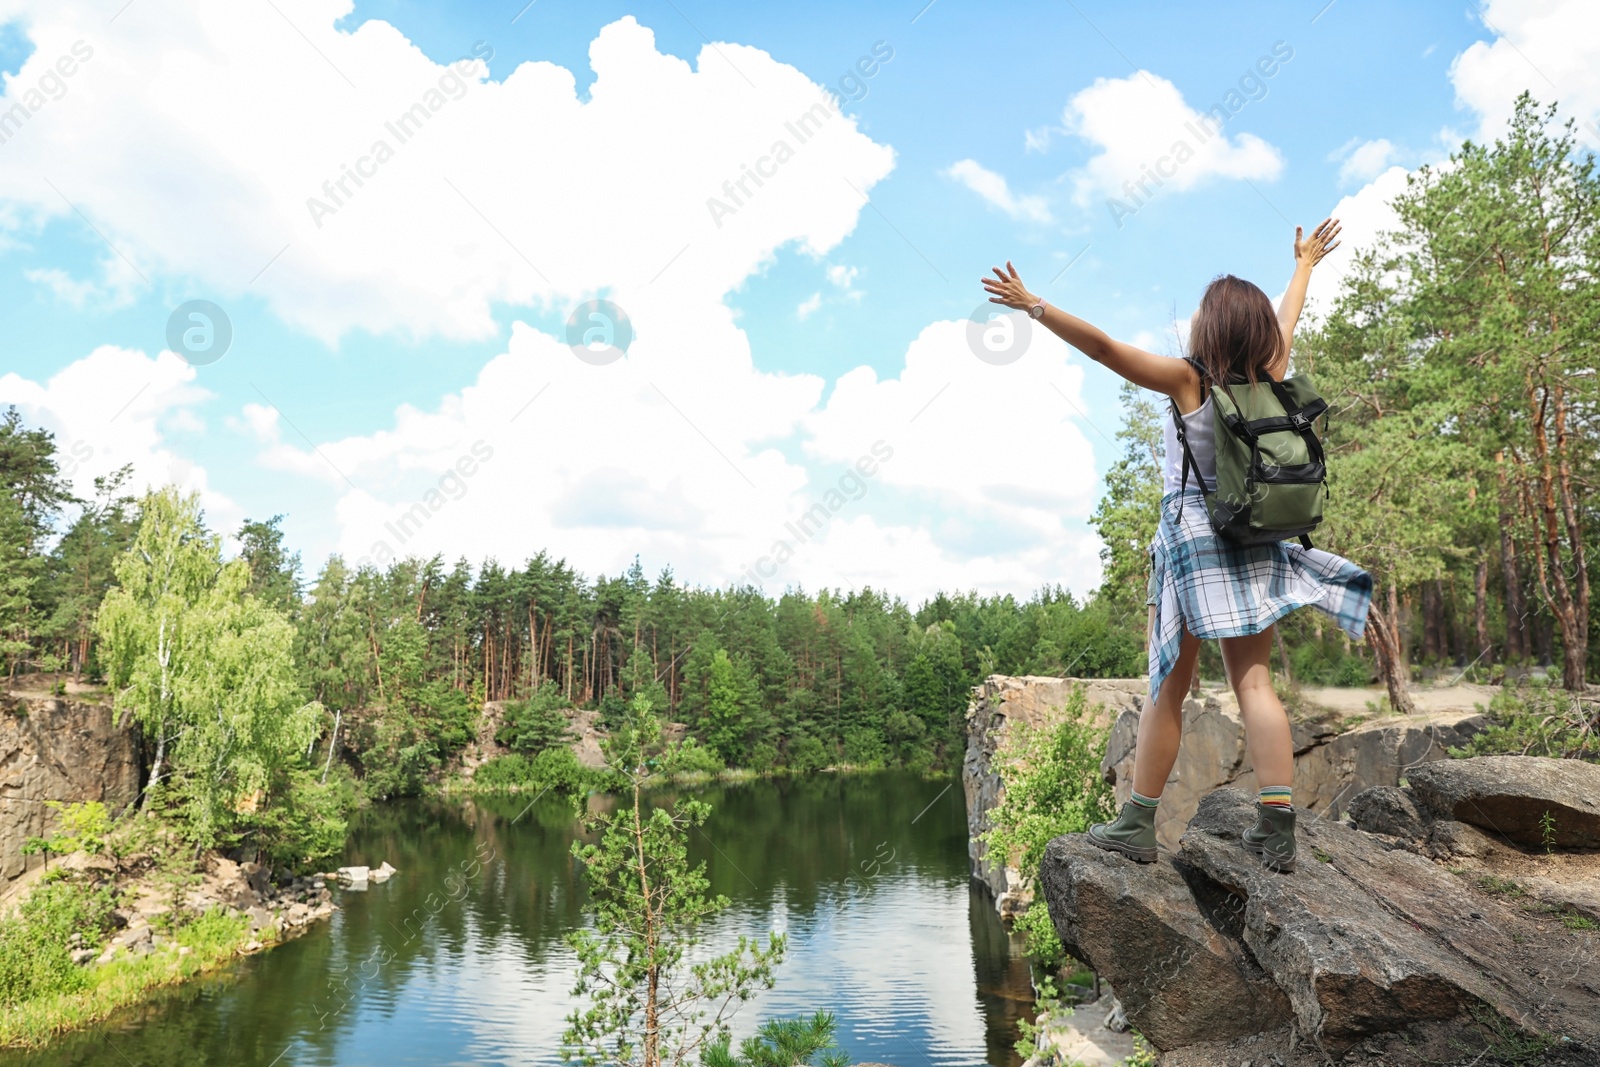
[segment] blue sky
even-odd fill
[[[708,584],[886,586],[913,599],[941,587],[1024,593],[1044,583],[1089,590],[1099,578],[1090,514],[1118,422],[1117,381],[1047,336],[1001,366],[976,358],[964,322],[984,303],[977,276],[1009,257],[1036,292],[1118,334],[1165,352],[1208,278],[1230,270],[1277,294],[1288,277],[1292,229],[1338,210],[1356,244],[1371,239],[1406,171],[1498,126],[1523,87],[1589,121],[1600,107],[1600,28],[1587,5],[1554,1],[1469,7],[1364,3],[1142,4],[569,3],[280,2],[221,11],[136,1],[9,6],[0,51],[15,128],[0,145],[1,399],[89,455],[72,470],[77,483],[131,461],[143,485],[173,480],[199,491],[219,528],[278,513],[312,569],[332,551],[377,562],[408,552],[514,561],[545,548],[592,573],[642,561]],[[598,366],[569,351],[564,325],[573,307],[596,297],[624,306],[638,338],[619,361]],[[224,308],[234,339],[221,360],[196,366],[163,351],[172,310],[195,298]],[[1196,151],[1141,203],[1125,190],[1178,139]],[[1231,114],[1203,143],[1183,125],[1233,92]],[[722,190],[765,156],[770,179],[733,206]],[[432,112],[405,144],[384,126],[422,101]],[[332,200],[321,186],[362,165],[370,180]],[[1340,267],[1331,260],[1313,295],[1333,292]],[[785,132],[812,113],[814,140]],[[842,110],[812,112],[828,88]]]

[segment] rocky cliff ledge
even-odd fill
[[[963,766],[973,875],[990,887],[1001,913],[1008,915],[1028,901],[1030,892],[1013,865],[993,861],[977,836],[988,829],[988,813],[998,804],[1003,788],[998,774],[1017,724],[1046,728],[1057,723],[1075,685],[1084,685],[1089,705],[1103,705],[1097,721],[1112,728],[1102,768],[1121,802],[1130,794],[1137,723],[1147,688],[1143,679],[1109,680],[995,676],[975,688],[967,716],[968,740]],[[1483,726],[1483,717],[1473,710],[1458,709],[1353,721],[1333,712],[1296,718],[1293,724],[1296,753],[1296,803],[1310,812],[1338,817],[1357,793],[1371,786],[1396,785],[1407,768],[1446,757],[1448,748],[1462,745]],[[1179,760],[1164,792],[1157,823],[1158,838],[1163,846],[1174,849],[1204,795],[1222,787],[1233,786],[1253,792],[1256,786],[1245,746],[1245,733],[1235,699],[1229,690],[1208,690],[1184,703],[1185,733]]]
[[[1011,677],[993,674],[975,689],[967,714],[967,742],[962,775],[969,829],[969,852],[973,874],[989,887],[1003,916],[1026,904],[1031,894],[1010,858],[1003,862],[990,859],[981,835],[990,828],[989,814],[999,803],[1003,790],[999,769],[1008,757],[1017,728],[1046,728],[1058,723],[1075,686],[1084,685],[1089,706],[1104,705],[1097,715],[1100,725],[1109,725],[1121,712],[1136,717],[1146,684],[1141,680],[1089,680],[1032,676]]]
[[[54,829],[55,815],[44,803],[49,800],[75,802],[99,800],[115,811],[131,802],[139,792],[139,744],[133,731],[116,727],[110,705],[86,697],[15,693],[0,696],[0,888],[43,862],[41,856],[24,856],[21,850],[30,836],[45,836]]]
[[[1239,834],[1253,819],[1253,798],[1234,788],[1204,796],[1175,850],[1146,866],[1096,848],[1082,835],[1066,835],[1050,843],[1040,881],[1055,926],[1070,952],[1095,967],[1119,995],[1129,1021],[1163,1052],[1162,1067],[1364,1064],[1600,1065],[1600,851],[1600,766],[1520,756],[1429,763],[1412,771],[1408,786],[1364,791],[1350,805],[1353,826],[1301,812],[1299,869],[1287,876],[1268,872],[1239,846]]]

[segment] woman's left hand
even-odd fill
[[[981,280],[985,288],[990,294],[990,302],[1003,304],[1008,307],[1020,310],[1028,310],[1039,303],[1039,299],[1026,289],[1014,267],[1008,260],[1004,272],[998,267],[993,268],[996,278],[984,276]]]

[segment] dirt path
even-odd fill
[[[1487,706],[1495,695],[1501,691],[1499,687],[1459,683],[1451,686],[1435,687],[1412,687],[1410,694],[1419,711],[1428,712],[1461,710],[1471,711],[1478,705]],[[1375,704],[1383,714],[1389,711],[1387,691],[1381,686],[1355,688],[1335,687],[1308,687],[1301,690],[1304,701],[1346,715],[1364,714],[1369,711],[1368,704]]]

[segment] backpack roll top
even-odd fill
[[[1317,422],[1326,418],[1327,404],[1307,377],[1299,376],[1279,382],[1233,383],[1213,388],[1217,481],[1215,492],[1207,495],[1208,513],[1215,531],[1241,544],[1255,544],[1297,538],[1309,546],[1307,535],[1321,523],[1326,490],[1326,462]]]

